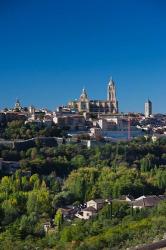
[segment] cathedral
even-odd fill
[[[79,99],[80,100],[77,100],[69,102],[68,107],[69,107],[78,111],[78,112],[97,113],[103,113],[116,114],[119,112],[118,109],[118,102],[116,96],[116,89],[115,84],[112,78],[111,79],[108,84],[107,95],[107,100],[90,100],[88,97],[88,95],[85,89],[82,90],[82,93]]]

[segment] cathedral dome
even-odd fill
[[[82,93],[80,97],[80,100],[84,101],[88,100],[88,96],[86,91],[83,87]]]

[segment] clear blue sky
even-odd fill
[[[25,106],[32,104],[42,107],[48,107],[53,109],[58,105],[65,104],[68,100],[78,98],[80,94],[82,87],[86,87],[91,98],[102,99],[106,98],[106,86],[111,74],[117,84],[117,92],[121,111],[143,111],[144,105],[144,101],[149,97],[153,102],[154,108],[154,112],[166,112],[165,102],[166,82],[166,1],[162,0],[14,0],[0,0],[0,108],[7,106],[12,106],[17,96]]]

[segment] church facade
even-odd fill
[[[85,89],[83,89],[80,97],[79,100],[77,100],[69,102],[68,107],[78,111],[78,112],[97,113],[104,113],[117,114],[119,111],[118,107],[118,103],[116,95],[116,87],[114,81],[111,79],[108,84],[107,93],[107,100],[90,100],[87,93]]]

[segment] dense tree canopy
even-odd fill
[[[123,249],[162,237],[166,229],[166,205],[164,201],[155,208],[150,210],[132,211],[131,207],[126,204],[114,201],[111,208],[108,203],[93,220],[83,221],[76,219],[72,221],[64,221],[60,208],[69,205],[79,205],[91,199],[101,198],[105,199],[110,198],[114,199],[129,194],[137,198],[138,196],[151,194],[156,195],[165,193],[166,187],[166,141],[162,139],[154,143],[146,141],[143,137],[129,142],[110,143],[102,146],[93,147],[89,149],[85,146],[80,144],[72,144],[49,147],[43,146],[37,139],[35,146],[26,150],[24,149],[19,150],[5,146],[0,146],[0,156],[5,161],[17,161],[20,165],[20,169],[15,173],[10,173],[6,174],[6,169],[2,168],[0,171],[1,176],[0,181],[0,249],[68,249],[78,249],[76,250],[93,249]],[[29,138],[32,136],[41,134],[48,135],[53,135],[57,128],[53,128],[48,134],[44,127],[40,131],[32,125],[25,126],[22,122],[14,122],[8,125],[3,132],[6,138]],[[44,232],[44,223],[54,219],[55,229],[53,233],[46,235]]]

